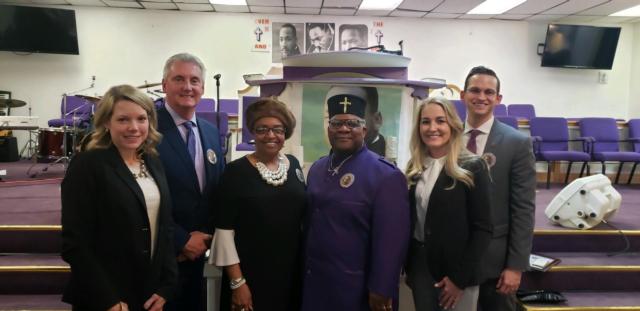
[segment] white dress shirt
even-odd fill
[[[476,144],[477,148],[476,150],[476,154],[481,156],[484,152],[488,138],[488,136],[495,120],[493,116],[490,119],[477,128],[475,128],[481,132],[476,136]],[[468,121],[465,121],[465,128],[463,138],[463,145],[466,147],[469,140],[471,130],[475,129],[470,125],[469,125]]]
[[[204,165],[204,157],[203,153],[202,144],[199,133],[197,119],[195,113],[189,121],[183,118],[176,112],[172,109],[170,105],[166,104],[165,106],[174,121],[176,126],[180,132],[181,136],[185,142],[185,147],[186,149],[187,135],[187,130],[183,123],[191,121],[193,125],[193,130],[195,141],[195,168],[200,188],[200,191],[203,191],[205,184],[206,173]]]

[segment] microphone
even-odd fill
[[[214,75],[214,79],[219,80],[221,78],[221,74],[217,73],[219,74]]]

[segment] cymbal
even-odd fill
[[[162,85],[162,83],[146,83],[144,84],[136,87],[139,88],[148,88]]]
[[[13,108],[22,107],[26,105],[26,102],[21,100],[13,99],[0,99],[0,108]]]
[[[92,102],[98,102],[102,99],[99,97],[92,96],[88,95],[84,95],[78,94],[73,96],[79,97]]]

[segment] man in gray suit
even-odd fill
[[[467,119],[465,125],[465,133],[463,141],[470,151],[483,156],[489,164],[492,181],[491,188],[491,203],[493,234],[490,244],[481,263],[479,304],[483,311],[516,310],[515,292],[519,287],[522,273],[528,266],[532,240],[534,220],[536,179],[535,164],[530,137],[494,119],[493,114],[494,107],[501,102],[500,81],[494,71],[481,65],[471,69],[465,80],[465,85],[461,97],[467,108]]]

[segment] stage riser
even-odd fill
[[[70,273],[66,272],[12,272],[0,271],[0,292],[4,295],[37,295],[62,294],[70,276]]]
[[[534,235],[533,244],[533,252],[592,252],[601,252],[605,253],[614,252],[618,252],[624,249],[626,245],[622,236],[617,234],[613,235],[592,235],[586,234],[584,235]],[[631,246],[629,252],[635,252],[640,251],[640,235],[627,235]]]
[[[575,271],[568,271],[566,272],[533,272],[525,273],[522,280],[521,288],[526,289],[546,289],[560,291],[624,291],[640,291],[640,271],[627,272],[623,271],[610,272],[592,271],[577,272]]]
[[[2,230],[0,233],[0,251],[3,253],[60,253],[62,244],[60,231],[16,231]]]

